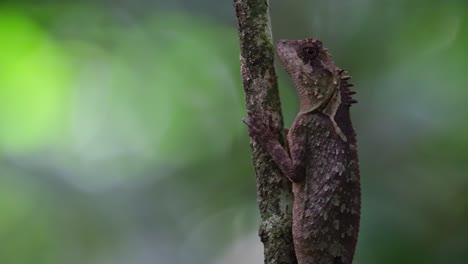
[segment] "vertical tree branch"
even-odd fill
[[[282,128],[282,116],[276,75],[274,67],[274,57],[268,0],[234,0],[239,32],[241,56],[241,70],[247,110],[259,113],[267,111],[272,114],[277,125]],[[257,179],[257,194],[261,220],[259,234],[264,245],[265,264],[297,264],[292,237],[292,200],[291,185],[287,177],[283,176],[266,151],[251,141],[252,157]]]

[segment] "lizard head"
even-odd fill
[[[339,104],[339,94],[339,87],[341,71],[334,63],[326,48],[324,48],[321,41],[313,38],[301,40],[280,40],[276,47],[282,64],[288,74],[293,81],[297,90],[300,100],[301,107],[300,111],[304,113],[317,110],[322,111],[327,108],[330,108],[329,103]]]

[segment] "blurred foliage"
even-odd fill
[[[65,110],[67,89],[70,85],[69,73],[59,46],[47,38],[46,34],[28,17],[15,10],[9,9],[0,10],[0,48],[2,55],[0,62],[0,117],[0,146],[8,151],[16,151],[32,147],[51,137],[55,136],[61,120],[61,113]]]
[[[239,50],[231,1],[173,1],[86,1],[79,3],[52,1],[41,4],[0,4],[0,213],[0,263],[72,263],[261,263],[261,245],[256,235],[258,215],[255,200],[255,184],[246,132],[240,120],[245,113],[239,71]],[[465,263],[468,256],[468,161],[468,131],[466,103],[468,24],[466,1],[444,1],[301,0],[293,2],[271,1],[274,38],[320,37],[332,52],[338,65],[350,71],[357,86],[359,104],[353,107],[353,118],[358,135],[364,198],[362,223],[356,263]],[[297,107],[294,91],[282,70],[278,70],[286,125],[293,120]]]

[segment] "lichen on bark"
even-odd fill
[[[269,112],[277,126],[282,128],[283,125],[276,73],[274,67],[274,53],[269,12],[269,2],[265,0],[234,0],[240,41],[241,65],[241,72],[247,110],[261,114],[265,112]],[[255,170],[257,183],[257,197],[261,219],[259,234],[264,247],[265,264],[297,264],[294,249],[292,235],[292,198],[291,185],[288,179],[282,174],[265,149],[251,141],[252,153],[252,158]]]

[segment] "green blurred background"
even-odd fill
[[[262,246],[257,236],[258,220],[254,177],[247,134],[241,119],[245,114],[239,70],[239,52],[235,18],[231,0],[205,0],[131,0],[103,1],[18,1],[0,6],[0,263],[5,264],[151,264],[206,264],[262,263]],[[434,263],[468,263],[468,86],[468,1],[351,0],[289,1],[271,0],[274,39],[318,37],[329,47],[338,65],[350,71],[357,90],[359,103],[352,108],[354,123],[358,134],[363,190],[362,228],[355,264]],[[290,82],[278,67],[283,108],[287,126],[294,119],[298,101]]]

